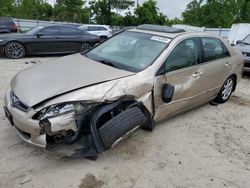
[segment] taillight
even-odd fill
[[[14,23],[12,26],[11,24],[11,28],[13,31],[17,31],[17,27]]]

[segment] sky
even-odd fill
[[[181,17],[181,13],[186,9],[186,5],[192,1],[193,0],[157,0],[157,6],[159,7],[160,11],[164,13],[167,17],[171,19],[177,17]],[[47,0],[47,2],[53,5],[55,1],[56,0]],[[139,4],[144,4],[142,3],[146,0],[138,0],[139,2]]]

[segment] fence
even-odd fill
[[[59,24],[69,24],[74,26],[78,26],[82,25],[78,23],[64,22],[46,21],[37,20],[19,19],[14,19],[15,22],[21,32],[27,31],[28,30],[32,28],[40,25]],[[202,31],[210,33],[216,34],[224,38],[228,38],[229,32],[230,32],[230,28],[213,28],[197,27],[185,25],[176,24],[178,25],[173,25],[174,27],[181,28],[187,30],[198,31]],[[134,26],[112,26],[114,33],[118,32],[121,30],[126,30],[131,29],[136,27]]]
[[[80,26],[81,24],[74,23],[68,22],[63,22],[47,21],[36,20],[22,19],[13,19],[19,29],[20,32],[23,32],[35,27],[42,25],[59,24],[68,24],[76,26]]]

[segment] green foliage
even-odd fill
[[[0,0],[0,16],[12,16],[13,11],[14,9],[13,4],[14,6],[14,0]]]
[[[165,23],[167,18],[163,13],[159,12],[159,8],[155,5],[157,5],[157,2],[154,0],[147,0],[149,1],[145,1],[142,6],[140,6],[136,9],[135,10],[135,14],[137,18],[138,22],[138,24],[146,24],[144,23],[151,24],[161,24],[161,25]]]
[[[42,0],[17,0],[13,5],[13,11],[12,16],[14,17],[30,19],[37,19],[48,20],[52,17],[53,13],[53,7],[49,4],[45,2]]]
[[[54,19],[57,21],[76,22],[86,22],[88,19],[88,10],[83,8],[85,1],[81,0],[57,0],[56,4],[54,6]]]
[[[93,14],[95,18],[96,23],[101,24],[108,24],[108,25],[112,24],[118,20],[112,20],[118,18],[117,15],[115,17],[113,12],[112,14],[112,9],[120,10],[124,10],[134,4],[134,1],[128,0],[97,0],[93,1],[90,1],[90,8],[93,12]],[[122,18],[120,16],[120,22]]]
[[[133,15],[128,9],[134,4],[134,0],[88,0],[90,6],[86,6],[86,0],[56,0],[54,7],[47,3],[47,0],[0,0],[0,16],[7,16],[19,18],[62,21],[68,22],[87,23],[91,22],[101,24],[105,24],[123,26],[133,26],[146,23],[151,24],[169,25],[176,24],[187,24],[195,26],[216,27],[230,27],[233,23],[242,22],[250,23],[250,0],[194,0],[187,5],[186,9],[182,14],[182,18],[168,19],[166,15],[159,11],[156,0],[145,0],[143,4],[139,6],[135,9]],[[123,10],[122,16],[118,13]]]
[[[249,13],[250,9],[250,4],[249,0],[207,0],[206,2],[202,0],[196,1],[198,0],[193,0],[192,2],[188,4],[186,9],[182,14],[183,19],[184,23],[196,26],[215,27],[230,27],[233,23],[238,22],[248,22],[250,21],[250,17]]]

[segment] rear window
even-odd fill
[[[0,19],[0,25],[11,25],[15,22],[11,19],[5,18],[7,19]]]
[[[225,57],[229,57],[230,55],[229,51],[227,49],[223,43],[218,39],[214,38],[202,38],[202,42],[204,50],[204,62],[212,61],[218,59],[224,58]]]

